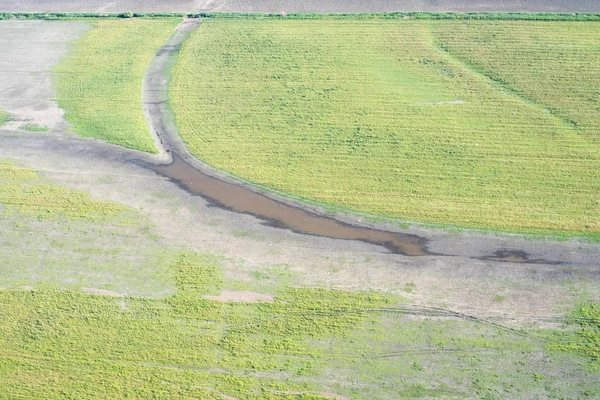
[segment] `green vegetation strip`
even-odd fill
[[[0,162],[0,204],[3,205],[4,215],[9,215],[14,213],[27,214],[40,219],[47,218],[66,217],[93,220],[101,219],[124,212],[127,208],[116,203],[93,200],[87,193],[74,191],[61,187],[37,181],[37,173],[29,169],[20,168],[6,162]]]
[[[19,129],[31,132],[47,132],[51,129],[47,126],[43,126],[38,124],[32,123],[27,123],[19,126]]]
[[[126,147],[153,153],[157,152],[153,139],[148,130],[143,110],[142,97],[142,81],[148,65],[156,52],[165,43],[180,19],[130,19],[101,21],[81,39],[76,42],[73,49],[61,62],[55,70],[58,78],[57,93],[59,106],[66,111],[65,117],[74,127],[80,136],[97,138]]]
[[[206,20],[188,39],[173,70],[170,98],[180,132],[192,153],[212,165],[257,184],[326,205],[408,220],[514,232],[577,235],[598,238],[600,231],[600,182],[596,177],[600,166],[600,146],[598,139],[600,116],[595,72],[600,61],[600,25],[594,23],[507,21],[498,22],[413,20],[334,20],[312,21],[263,19]]]

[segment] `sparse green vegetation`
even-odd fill
[[[489,33],[485,23],[476,21],[388,20],[206,20],[188,39],[174,68],[170,96],[179,129],[191,152],[209,164],[251,181],[290,194],[334,206],[415,221],[530,233],[598,236],[600,231],[599,182],[600,154],[596,133],[600,119],[594,95],[596,66],[600,57],[600,45],[591,39],[600,35],[598,23],[496,22]],[[457,31],[480,38],[466,63],[459,53],[470,48],[449,42],[463,40]],[[495,34],[501,37],[519,37],[516,61],[508,55],[511,41],[480,39]],[[539,59],[548,73],[535,73]],[[537,46],[519,45],[534,40]],[[557,52],[555,62],[546,62]]]
[[[153,240],[148,221],[130,208],[116,203],[95,200],[85,193],[55,185],[37,176],[36,171],[0,161],[0,247],[1,261],[0,288],[16,288],[22,285],[42,286],[51,284],[63,287],[81,286],[150,297],[172,293],[174,285],[166,268],[175,256]]]
[[[32,132],[47,132],[51,129],[47,126],[43,126],[35,123],[27,123],[19,126],[19,129]]]
[[[5,124],[10,120],[10,114],[7,112],[1,109],[0,110],[0,127]]]
[[[569,332],[565,332],[556,336],[560,339],[556,339],[549,343],[549,348],[557,350],[576,352],[588,357],[596,362],[593,369],[600,369],[600,303],[596,302],[586,302],[578,306],[574,313],[570,316],[569,321],[571,325],[579,328]]]
[[[81,39],[76,42],[70,54],[64,58],[55,71],[58,77],[57,92],[59,106],[66,110],[65,118],[73,124],[76,132],[81,136],[97,138],[127,147],[153,153],[157,151],[152,137],[148,131],[142,105],[142,80],[148,64],[156,52],[164,43],[181,19],[126,19],[101,21]]]
[[[33,170],[18,167],[6,162],[0,162],[0,203],[4,210],[4,215],[9,215],[14,212],[31,215],[39,219],[44,218],[69,217],[96,220],[128,210],[123,206],[115,203],[97,201],[90,198],[89,194],[74,191],[61,187],[49,184],[36,180],[37,176]]]
[[[349,292],[320,289],[282,287],[276,291],[274,303],[224,303],[203,298],[228,288],[223,276],[220,257],[184,252],[171,266],[178,292],[164,299],[116,298],[48,288],[33,291],[11,290],[0,291],[0,372],[3,377],[0,388],[5,395],[53,398],[92,396],[98,398],[131,396],[136,397],[221,398],[225,396],[248,399],[324,399],[331,393],[352,398],[389,398],[427,396],[527,397],[531,395],[576,397],[585,391],[593,393],[600,389],[591,370],[574,362],[579,356],[554,356],[552,366],[545,362],[543,343],[526,334],[517,335],[485,323],[462,320],[405,321],[401,299],[372,292]]]

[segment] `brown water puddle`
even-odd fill
[[[151,169],[177,183],[191,194],[199,195],[219,206],[233,211],[251,214],[269,222],[270,226],[289,229],[298,233],[327,237],[336,239],[357,240],[383,246],[393,252],[409,256],[435,255],[426,248],[428,240],[422,237],[415,235],[383,231],[375,229],[355,226],[327,217],[288,205],[247,189],[241,186],[223,181],[205,174],[186,162],[178,155],[173,153],[173,163],[166,165],[148,165]]]

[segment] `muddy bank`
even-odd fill
[[[463,0],[308,0],[301,1],[293,0],[130,0],[111,1],[96,0],[5,0],[0,5],[0,12],[160,12],[247,12],[276,13],[283,11],[290,13],[345,13],[426,11],[433,12],[600,12],[600,2],[593,0]]]

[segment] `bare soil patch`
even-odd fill
[[[52,86],[52,69],[61,57],[66,54],[72,41],[82,36],[91,26],[88,22],[44,21],[1,21],[0,26],[0,46],[2,57],[0,57],[0,108],[11,114],[11,120],[4,127],[8,129],[17,129],[24,124],[34,124],[44,127],[64,129],[63,110],[59,109],[54,98]]]
[[[250,303],[259,302],[274,302],[274,297],[270,295],[258,293],[250,291],[222,291],[220,295],[216,296],[205,296],[205,298],[212,300],[223,302],[246,302]]]
[[[92,288],[87,288],[85,287],[81,289],[87,294],[100,295],[114,297],[124,297],[124,294],[109,290],[104,289]]]

